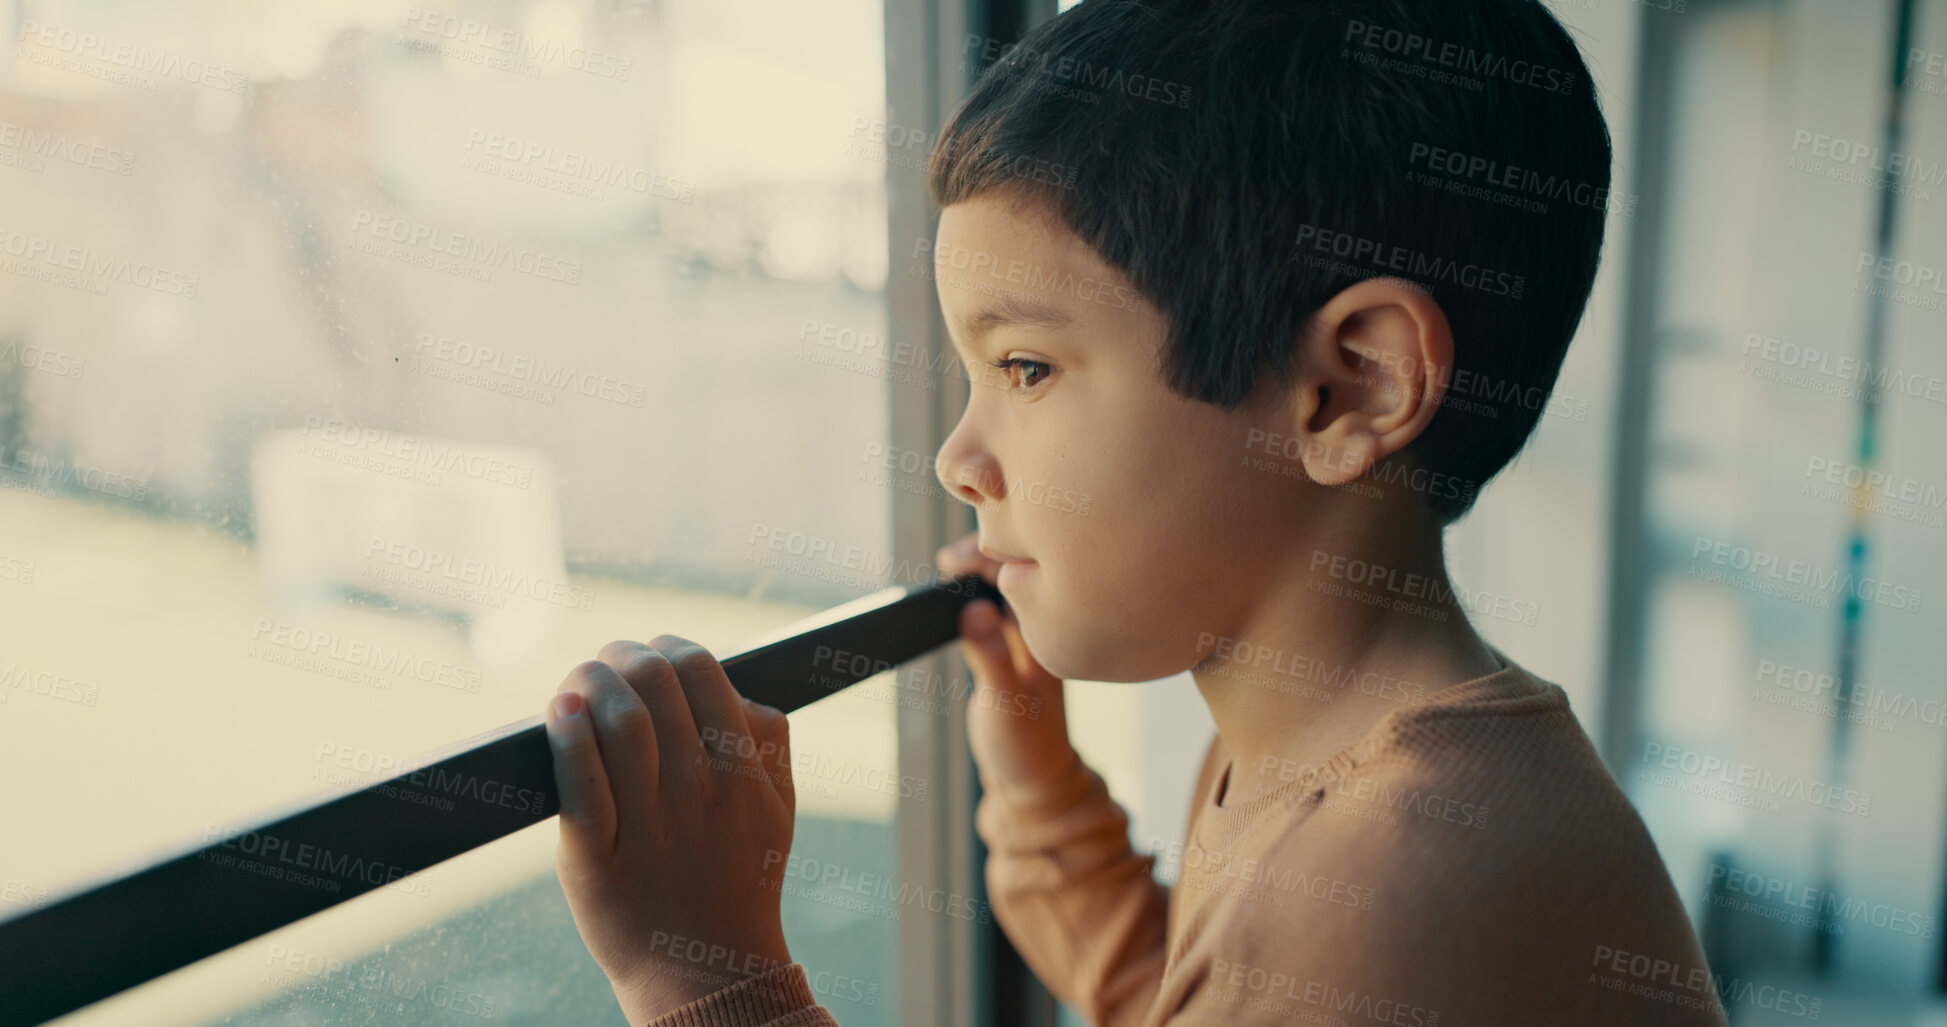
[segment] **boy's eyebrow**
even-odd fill
[[[963,329],[970,339],[977,339],[996,327],[1004,325],[1037,328],[1054,328],[1066,326],[1074,321],[1073,316],[1054,304],[1031,297],[1009,295],[962,320]]]

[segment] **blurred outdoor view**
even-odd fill
[[[888,567],[887,388],[865,351],[885,338],[885,156],[869,138],[885,117],[881,9],[867,2],[580,2],[24,3],[0,3],[10,42],[0,90],[0,715],[0,875],[7,903],[32,907],[87,881],[540,710],[566,672],[609,640],[679,633],[722,653],[794,619],[913,575]],[[263,1023],[621,1022],[605,982],[580,945],[553,878],[552,821],[73,1018],[81,1022]],[[796,854],[859,874],[895,872],[895,696],[883,687],[859,689],[793,717],[800,814]],[[896,910],[797,879],[784,902],[793,951],[847,1024],[880,1023],[897,1004]]]

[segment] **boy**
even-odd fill
[[[941,573],[981,572],[1009,598],[1006,621],[985,601],[963,611],[963,647],[981,690],[1022,693],[1056,715],[1028,719],[976,694],[967,721],[984,793],[977,811],[995,917],[1043,981],[1093,1024],[1724,1024],[1705,961],[1651,839],[1573,718],[1563,694],[1478,637],[1445,573],[1441,534],[1534,429],[1588,295],[1599,256],[1611,158],[1608,134],[1575,45],[1536,0],[1090,0],[1038,29],[985,73],[936,145],[929,183],[941,210],[933,273],[950,335],[976,386],[935,468],[949,491],[979,509],[979,532],[940,553]],[[784,751],[784,717],[738,699],[706,651],[665,635],[648,647],[618,642],[570,675],[548,716],[563,793],[561,877],[582,933],[636,1025],[831,1024],[781,940],[775,855],[790,848],[791,776],[709,762],[698,737],[752,737],[748,750]],[[1060,680],[1149,681],[1190,669],[1215,721],[1173,887],[1129,843],[1126,817],[1067,740]]]

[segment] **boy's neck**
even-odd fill
[[[1418,702],[1448,686],[1496,673],[1503,665],[1470,625],[1446,574],[1440,528],[1414,520],[1390,524],[1356,516],[1269,563],[1268,572],[1254,580],[1258,590],[1236,623],[1200,630],[1222,639],[1192,672],[1233,762],[1220,804],[1228,808],[1282,784],[1361,739],[1390,712]]]

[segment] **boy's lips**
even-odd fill
[[[980,553],[986,558],[1004,563],[1033,563],[1030,559],[1000,550],[983,543],[978,548]]]
[[[1004,593],[1009,592],[1011,583],[1018,583],[1023,575],[1038,566],[1034,560],[1014,559],[1003,562],[996,576],[996,586]]]
[[[995,577],[995,585],[1004,592],[1009,591],[1010,583],[1019,581],[1021,575],[1037,565],[1035,561],[997,548],[982,542],[979,546],[979,551],[984,557],[1002,563]]]

